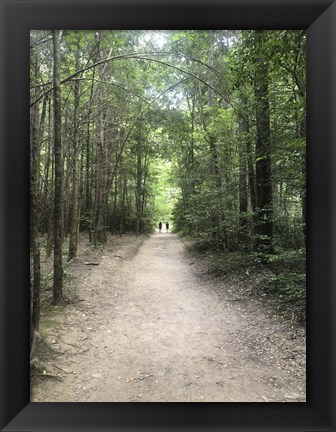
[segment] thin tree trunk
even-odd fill
[[[248,132],[248,125],[243,115],[239,112],[239,133],[241,137],[239,145],[239,241],[243,246],[245,250],[247,246],[247,212],[248,208],[247,193],[247,174],[246,151],[246,136]]]
[[[303,151],[301,162],[302,162],[302,209],[303,229],[304,238],[306,241],[306,153],[307,152]],[[306,117],[304,116],[300,123],[299,134],[300,138],[306,139]]]
[[[137,145],[136,149],[137,159],[136,185],[136,235],[139,236],[141,229],[141,214],[142,216],[141,207],[142,184],[142,139],[139,125],[139,130],[137,136]]]
[[[143,215],[145,207],[146,201],[146,186],[148,174],[148,165],[149,159],[148,152],[146,151],[144,160],[143,173],[142,195],[141,198],[141,214]]]
[[[256,173],[254,164],[253,160],[253,156],[252,143],[250,138],[247,139],[246,148],[247,161],[248,177],[248,181],[250,193],[251,207],[254,214],[255,215],[256,215],[257,209],[257,200],[256,177]]]
[[[48,148],[45,154],[45,161],[44,159],[45,164],[43,180],[41,183],[41,195],[43,198],[43,202],[47,204],[48,198],[48,179],[50,164],[50,147],[48,144]],[[45,125],[47,109],[48,97],[43,99],[41,119],[39,125],[40,133],[39,142],[39,148],[43,142]],[[46,220],[46,216],[47,215],[43,214],[44,218],[44,222]],[[44,232],[46,232],[45,227],[45,223],[43,224]]]
[[[103,225],[104,219],[104,215],[103,213],[104,209],[106,186],[106,159],[105,136],[105,123],[103,109],[100,107],[101,111],[99,117],[99,136],[97,148],[97,161],[96,184],[96,195],[95,214],[94,237],[94,243],[97,244],[97,242],[106,242],[106,235],[105,228]]]
[[[31,249],[33,260],[33,288],[32,321],[33,330],[37,332],[39,331],[40,314],[40,282],[41,278],[40,271],[40,250],[38,234],[39,220],[39,214],[37,202],[39,171],[39,107],[40,105],[38,101],[33,107],[31,141],[31,158],[30,181],[30,233]],[[35,73],[38,74],[38,60],[36,57],[36,62]]]
[[[124,214],[125,199],[126,193],[126,181],[124,178],[124,184],[122,188],[122,181],[121,179],[120,184],[121,188],[123,192],[122,193],[122,198],[121,209],[120,222],[119,233],[119,237],[121,237],[123,232]],[[122,176],[121,178],[122,179]]]
[[[54,183],[54,152],[51,152],[51,170],[50,189],[50,193],[47,195],[51,198],[49,199],[50,205],[50,209],[48,213],[48,227],[46,247],[46,254],[47,258],[50,258],[53,246],[53,224],[54,212],[53,205]],[[48,124],[49,122],[48,131],[48,148],[50,152],[51,146],[52,137],[51,130],[51,104],[49,100],[49,115]]]
[[[256,106],[256,127],[257,131],[256,152],[256,168],[258,220],[258,232],[257,245],[258,251],[267,254],[272,253],[273,249],[273,208],[272,185],[271,159],[270,136],[270,121],[269,106],[268,83],[268,62],[263,48],[265,35],[265,31],[255,31],[256,69],[254,85],[254,89]]]
[[[55,168],[54,204],[54,270],[53,295],[52,304],[57,305],[63,302],[63,275],[62,252],[62,205],[63,201],[62,190],[62,177],[63,173],[62,164],[62,149],[61,126],[61,98],[60,75],[60,48],[59,31],[54,30],[52,31],[54,54],[54,75],[53,79],[54,91],[54,146]]]
[[[98,107],[99,111],[98,122],[99,138],[97,142],[97,157],[96,180],[95,214],[94,233],[94,243],[106,241],[106,230],[104,224],[104,211],[106,195],[106,190],[107,160],[105,136],[105,108],[103,100],[103,88],[101,82],[98,92]],[[99,76],[100,81],[103,81],[105,71],[105,67],[103,65],[100,69]],[[96,37],[100,37],[99,33]]]
[[[90,176],[91,171],[90,167],[91,159],[90,142],[91,132],[90,128],[92,107],[93,95],[94,87],[95,69],[93,69],[92,81],[90,93],[89,107],[88,112],[87,133],[85,153],[85,185],[86,183],[85,192],[85,210],[86,224],[88,225],[89,231],[91,234],[92,222],[93,224],[91,211],[92,211],[91,183]]]
[[[73,164],[72,186],[71,209],[70,233],[69,246],[68,261],[76,257],[77,253],[79,220],[79,215],[80,207],[78,194],[79,190],[78,165],[79,136],[79,115],[78,115],[80,99],[79,87],[80,83],[79,81],[75,81],[74,86],[74,112],[73,125],[74,129],[73,138]],[[78,35],[78,40],[75,66],[77,71],[80,66],[80,45],[79,47],[80,39]]]

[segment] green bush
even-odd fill
[[[271,293],[277,296],[280,300],[285,301],[290,301],[290,302],[298,300],[300,301],[304,301],[306,297],[306,278],[305,274],[297,273],[283,273],[277,274],[270,270],[266,270],[258,276],[256,280],[255,287],[258,291],[261,291]]]

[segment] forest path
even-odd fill
[[[305,401],[304,345],[280,318],[266,313],[259,304],[237,298],[234,291],[223,288],[223,283],[197,274],[195,262],[186,252],[183,244],[176,235],[163,233],[154,235],[147,239],[133,258],[123,259],[124,250],[106,252],[99,266],[79,269],[83,279],[79,303],[68,306],[66,314],[55,333],[49,336],[50,342],[60,350],[69,352],[57,357],[57,369],[62,380],[42,379],[33,387],[32,401],[108,401],[182,401],[187,402],[224,401]]]

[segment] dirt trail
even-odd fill
[[[200,277],[195,268],[194,261],[188,255],[183,244],[175,234],[154,234],[144,242],[135,257],[126,260],[127,250],[119,249],[105,253],[99,266],[77,268],[82,278],[79,302],[69,306],[55,333],[49,335],[48,340],[56,349],[67,352],[50,362],[60,379],[40,379],[33,388],[31,401],[108,401],[179,401],[183,402],[226,401],[290,401],[305,401],[305,347],[303,338],[298,336],[281,318],[272,316],[258,302],[240,301],[232,290],[224,287],[219,281]]]

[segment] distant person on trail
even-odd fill
[[[159,233],[161,233],[162,229],[162,222],[159,222]]]
[[[170,223],[166,222],[166,233],[170,232],[169,231],[169,224]]]

